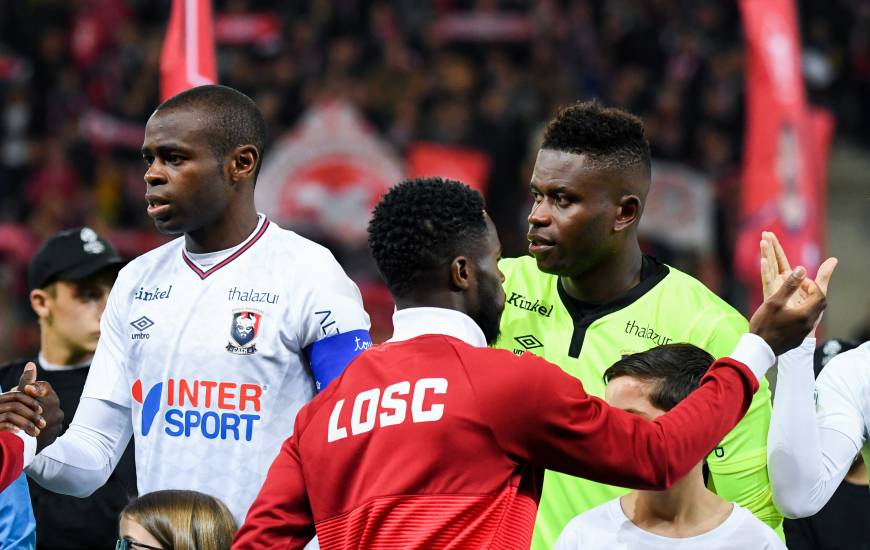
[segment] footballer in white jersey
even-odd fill
[[[266,138],[266,123],[253,100],[226,86],[206,85],[186,90],[161,103],[147,121],[142,149],[145,209],[161,233],[183,236],[131,262],[120,273],[100,323],[102,333],[83,394],[69,429],[53,443],[50,433],[39,442],[45,446],[27,470],[28,476],[51,491],[79,496],[87,496],[107,480],[132,435],[135,441],[139,493],[172,488],[197,490],[221,498],[241,523],[300,407],[370,344],[369,323],[358,289],[326,249],[272,223],[256,212],[254,189]]]
[[[135,441],[138,487],[141,494],[160,489],[195,489],[221,498],[239,519],[247,511],[283,441],[291,434],[296,411],[313,397],[317,385],[326,385],[357,354],[369,346],[368,322],[357,286],[349,279],[327,249],[279,227],[262,216],[255,233],[233,251],[225,251],[223,260],[209,267],[199,265],[184,249],[184,239],[177,239],[132,261],[120,273],[101,321],[101,340],[83,396],[109,401],[131,409]]]

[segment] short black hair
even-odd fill
[[[484,216],[484,200],[480,193],[462,183],[437,177],[430,177],[403,181],[389,190],[375,207],[368,228],[368,240],[370,251],[380,273],[394,296],[404,296],[418,283],[420,278],[436,267],[447,264],[457,256],[476,252],[486,233],[486,222]]]
[[[715,360],[708,352],[692,344],[678,343],[659,346],[646,351],[626,356],[616,362],[604,372],[603,377],[606,384],[613,379],[626,376],[649,382],[655,383],[654,389],[650,392],[649,400],[656,408],[667,411],[673,408],[699,386],[701,379]]]
[[[156,109],[154,113],[179,109],[198,109],[208,116],[208,141],[216,158],[221,162],[237,146],[251,144],[258,150],[260,158],[254,176],[255,181],[259,171],[266,139],[266,123],[258,107],[251,98],[235,89],[221,85],[203,85],[182,92],[164,101]]]
[[[648,178],[651,172],[650,147],[645,135],[642,121],[637,117],[621,109],[605,107],[597,101],[575,102],[560,110],[546,127],[541,148],[576,154],[586,155],[591,162],[601,168],[625,170],[638,170]]]

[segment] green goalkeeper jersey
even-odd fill
[[[605,370],[624,355],[639,352],[667,343],[690,343],[702,348],[717,358],[730,354],[741,335],[749,329],[746,319],[694,278],[649,257],[644,258],[640,284],[618,299],[600,306],[585,306],[567,296],[558,277],[540,272],[533,257],[502,259],[499,266],[505,277],[506,302],[496,346],[519,354],[528,351],[544,358],[581,380],[587,393],[603,398],[605,387],[602,376]],[[760,519],[781,533],[782,516],[774,506],[766,466],[766,442],[771,413],[770,389],[763,379],[746,416],[707,458],[710,488],[723,498],[749,509]],[[551,549],[565,525],[577,515],[626,493],[626,489],[601,484],[547,470],[532,543],[532,549]]]

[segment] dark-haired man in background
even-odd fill
[[[636,231],[651,182],[650,153],[641,120],[625,112],[589,102],[570,105],[549,122],[530,182],[534,203],[528,218],[529,257],[502,260],[499,266],[505,277],[506,305],[496,346],[519,353],[529,351],[559,365],[566,372],[581,380],[589,394],[604,397],[603,372],[622,356],[671,342],[690,342],[718,358],[729,354],[748,325],[740,314],[695,279],[641,252]],[[783,519],[773,504],[766,466],[766,441],[771,412],[769,385],[763,379],[748,414],[707,458],[710,488],[726,500],[736,502],[776,529]],[[625,489],[603,485],[548,471],[532,546],[537,550],[550,549],[566,523],[574,516],[625,493]]]
[[[701,461],[687,475],[666,491],[633,491],[590,510],[571,520],[561,533],[554,550],[606,550],[648,548],[660,550],[728,550],[736,548],[759,550],[785,550],[785,546],[772,529],[752,515],[747,509],[723,499],[705,487]],[[651,420],[657,418],[674,408],[694,391],[714,360],[707,352],[690,344],[668,344],[626,356],[607,369],[603,377],[606,383],[605,397],[608,404]]]
[[[744,334],[733,354],[747,364],[724,358],[713,365],[698,390],[676,409],[652,422],[610,407],[586,393],[575,378],[532,354],[515,355],[486,347],[496,338],[505,297],[497,263],[501,249],[494,225],[484,211],[480,194],[459,183],[434,178],[404,182],[392,188],[377,205],[369,226],[369,249],[396,302],[393,339],[358,356],[338,379],[298,413],[292,436],[285,442],[233,545],[237,550],[299,548],[316,532],[323,549],[390,548],[467,548],[529,548],[544,468],[639,488],[666,489],[690,470],[735,423],[748,406],[758,381],[775,360],[772,351],[757,334]],[[820,313],[825,299],[817,287],[807,287],[818,302],[802,312],[783,307],[802,277],[794,274],[791,291],[765,303],[752,318],[753,329],[779,351],[799,343]]]
[[[89,227],[61,231],[49,238],[31,259],[28,270],[31,306],[38,318],[40,330],[40,350],[36,361],[38,378],[49,383],[58,396],[60,408],[65,413],[63,430],[67,429],[78,406],[100,334],[100,321],[108,295],[123,261],[111,245]],[[39,549],[77,549],[110,548],[116,539],[118,514],[136,492],[136,483],[131,444],[106,484],[85,500],[48,491],[31,480],[29,489],[36,523],[36,535]],[[0,385],[5,390],[16,388],[27,361],[17,361],[0,367]]]
[[[159,105],[146,124],[143,150],[146,209],[159,231],[180,237],[130,262],[119,274],[102,318],[100,338],[81,401],[69,430],[35,458],[27,473],[41,485],[57,492],[86,496],[106,482],[132,434],[134,438],[139,493],[171,488],[199,490],[224,500],[240,523],[283,440],[289,435],[296,411],[342,370],[349,360],[369,345],[369,321],[358,290],[327,249],[277,226],[255,211],[254,188],[265,140],[265,122],[255,103],[241,92],[211,84],[182,92]]]

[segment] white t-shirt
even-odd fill
[[[238,521],[242,521],[283,441],[291,434],[296,413],[315,393],[316,383],[329,383],[359,351],[369,346],[369,318],[363,309],[360,293],[327,249],[261,218],[255,231],[244,243],[227,252],[219,262],[209,253],[199,265],[184,247],[184,238],[179,238],[130,262],[120,273],[110,295],[101,322],[101,337],[82,397],[105,400],[130,409],[135,441],[138,489],[140,494],[162,489],[191,489],[214,495],[225,502]]]
[[[651,533],[640,528],[630,521],[622,509],[620,499],[617,498],[573,518],[563,530],[553,550],[724,550],[728,549],[747,550],[776,550],[787,548],[771,528],[756,518],[746,509],[735,504],[731,513],[721,525],[701,535],[687,538],[670,538]]]

